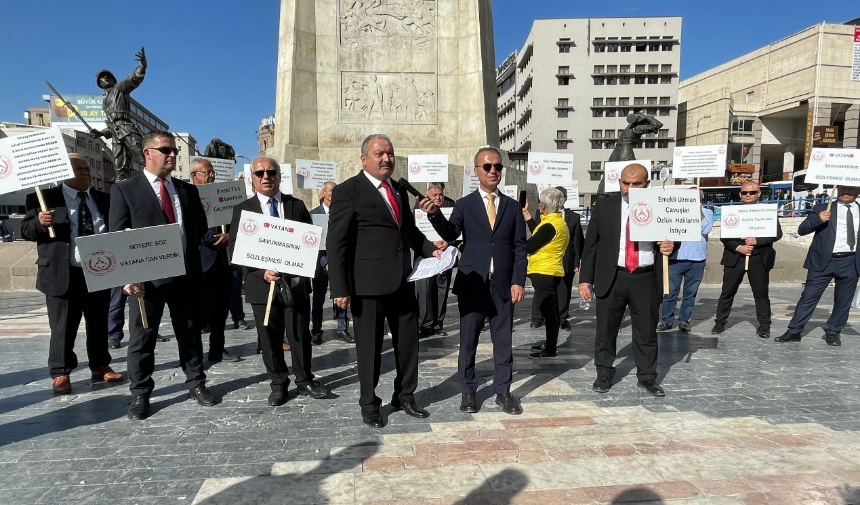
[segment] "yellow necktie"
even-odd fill
[[[489,222],[491,229],[493,229],[495,224],[496,218],[496,209],[494,204],[495,194],[487,194],[485,198],[488,200],[487,210]]]

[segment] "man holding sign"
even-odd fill
[[[770,338],[771,314],[768,288],[770,270],[774,267],[776,254],[772,244],[782,238],[782,231],[778,221],[776,225],[777,233],[775,237],[720,238],[725,248],[720,264],[724,266],[722,290],[719,299],[712,334],[722,334],[731,311],[733,300],[745,274],[747,274],[755,302],[756,315],[759,325],[756,334],[762,338]],[[760,194],[759,184],[748,180],[741,187],[740,196],[743,205],[756,205]]]
[[[26,213],[21,224],[21,233],[24,239],[37,242],[38,268],[36,287],[46,295],[46,305],[51,333],[49,348],[49,370],[53,380],[53,391],[57,394],[71,394],[70,373],[77,367],[78,361],[73,349],[81,318],[86,320],[86,348],[93,381],[121,381],[123,376],[114,372],[109,365],[111,361],[107,340],[107,316],[110,299],[110,290],[88,292],[81,264],[80,254],[75,243],[75,238],[107,232],[110,195],[91,188],[90,168],[85,157],[71,153],[69,156],[76,178],[66,180],[59,186],[45,190],[43,196],[48,210],[41,211],[35,192],[27,196]],[[51,238],[47,230],[53,225],[56,237]]]
[[[632,163],[622,170],[620,178],[620,194],[613,194],[598,201],[594,209],[586,234],[581,265],[579,290],[582,300],[590,301],[593,295],[597,297],[596,312],[595,364],[597,371],[597,379],[592,386],[596,393],[607,393],[612,386],[615,373],[616,341],[626,307],[630,307],[634,359],[637,369],[638,386],[655,397],[665,396],[663,389],[656,383],[658,350],[657,332],[658,312],[662,297],[662,260],[660,255],[669,256],[678,244],[672,241],[652,242],[639,242],[630,240],[630,215],[629,194],[630,188],[645,188],[649,186],[648,171],[642,164]]]
[[[775,338],[775,342],[800,341],[802,331],[812,315],[824,291],[831,281],[835,279],[835,285],[833,309],[825,325],[825,340],[828,345],[841,346],[840,334],[847,322],[851,303],[860,273],[860,256],[856,252],[860,221],[860,207],[856,200],[860,187],[837,186],[838,199],[829,204],[819,203],[799,226],[798,234],[803,236],[815,232],[804,266],[808,271],[806,282],[787,330],[784,334]]]

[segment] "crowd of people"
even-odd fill
[[[493,348],[493,389],[496,404],[508,415],[523,413],[521,402],[511,391],[513,307],[524,300],[527,277],[533,286],[531,326],[545,328],[545,339],[532,347],[531,359],[556,359],[561,331],[570,329],[570,307],[575,275],[579,275],[577,295],[585,303],[596,299],[595,393],[608,393],[614,384],[617,338],[625,312],[629,310],[638,387],[657,398],[666,394],[657,381],[658,331],[691,331],[696,294],[703,277],[714,213],[702,207],[700,242],[636,242],[629,237],[629,189],[649,186],[648,168],[633,161],[621,172],[620,191],[597,201],[585,234],[578,215],[566,209],[564,188],[548,188],[539,193],[538,216],[498,190],[504,169],[501,152],[491,147],[480,148],[473,159],[479,188],[456,202],[444,196],[444,184],[430,184],[426,195],[411,204],[404,187],[390,179],[396,166],[392,139],[380,134],[369,135],[360,146],[362,171],[341,183],[327,182],[319,192],[319,206],[309,211],[303,201],[281,191],[281,167],[276,160],[261,156],[250,163],[254,195],[235,207],[230,227],[209,227],[196,185],[214,182],[215,170],[204,158],[191,164],[191,184],[173,177],[178,151],[173,134],[153,131],[142,138],[145,172],[114,185],[109,195],[91,187],[90,168],[85,157],[69,154],[75,177],[43,192],[47,211],[29,194],[20,235],[37,243],[37,288],[45,294],[51,333],[48,362],[54,393],[67,395],[72,389],[70,374],[79,365],[74,345],[81,319],[86,320],[86,357],[93,381],[122,381],[124,376],[112,369],[110,349],[118,347],[121,337],[108,337],[118,319],[121,332],[127,307],[129,332],[126,371],[132,397],[127,416],[138,421],[149,417],[158,328],[167,305],[190,398],[205,407],[221,401],[207,388],[202,335],[208,330],[208,362],[234,362],[242,359],[225,349],[225,324],[243,281],[245,301],[251,306],[261,356],[271,388],[267,403],[274,408],[289,401],[290,372],[298,394],[321,400],[330,394],[312,370],[313,347],[323,344],[323,307],[330,298],[337,327],[336,340],[355,346],[359,387],[358,403],[365,425],[382,428],[381,399],[377,397],[384,339],[390,335],[397,370],[389,405],[416,419],[430,415],[416,400],[419,338],[443,334],[451,270],[413,284],[407,281],[416,259],[438,257],[449,247],[458,247],[460,256],[452,291],[458,298],[460,340],[457,375],[461,393],[460,411],[478,413],[476,359],[478,340],[487,323]],[[787,332],[773,340],[780,343],[797,341],[829,281],[836,280],[834,311],[825,326],[827,344],[838,347],[860,271],[855,251],[860,222],[859,188],[839,187],[835,201],[817,204],[797,231],[800,235],[815,234],[806,262],[808,279]],[[76,238],[94,234],[177,223],[181,229],[185,275],[125,285],[115,290],[87,291]],[[312,215],[328,215],[328,244],[318,255],[313,278],[230,264],[242,211],[312,224]],[[722,239],[723,284],[711,333],[723,333],[742,278],[747,275],[754,295],[759,337],[770,338],[769,273],[776,261],[773,243],[783,236],[778,224],[776,236]],[[431,241],[418,229],[412,209],[422,209],[441,240]],[[761,192],[757,183],[748,180],[741,189],[742,204],[755,205]],[[662,294],[663,256],[668,257],[670,290]],[[239,298],[233,328],[248,329]],[[285,353],[290,352],[292,373],[288,367]],[[354,335],[349,330],[351,313]]]

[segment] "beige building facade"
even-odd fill
[[[198,148],[196,139],[189,133],[181,132],[173,132],[176,144],[180,151],[177,157],[176,167],[171,176],[190,182],[190,158],[201,155]]]
[[[749,165],[755,180],[769,182],[792,179],[793,173],[803,170],[808,162],[809,150],[816,144],[826,147],[858,148],[858,120],[860,116],[860,81],[851,81],[855,24],[860,20],[847,24],[818,24],[745,55],[682,81],[679,90],[678,145],[728,145],[729,166],[725,180],[711,181],[713,185],[730,184],[734,173],[740,173],[738,165]],[[813,135],[816,130],[833,138],[813,143]]]

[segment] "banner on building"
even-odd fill
[[[851,78],[852,81],[860,81],[860,26],[855,26],[854,31],[853,59]]]
[[[101,130],[106,128],[107,117],[101,106],[105,96],[104,94],[94,95],[73,94],[63,96],[68,102],[92,128]],[[64,103],[60,98],[52,94],[50,98],[50,113],[52,126],[73,128],[82,131],[88,131],[79,118]]]

